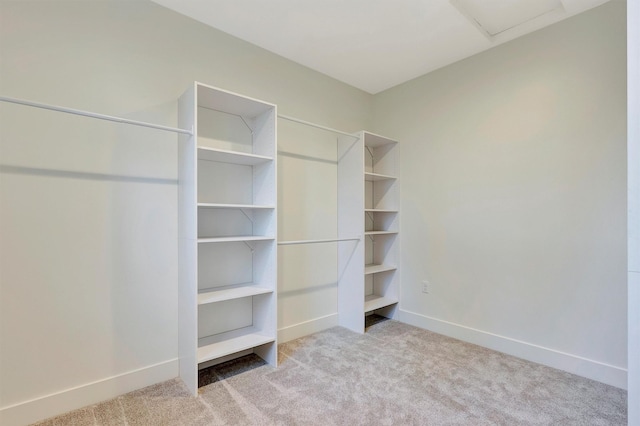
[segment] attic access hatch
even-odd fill
[[[564,7],[561,0],[485,0],[481,1],[475,0],[450,0],[450,2],[482,32],[491,39],[501,33],[524,24],[551,13],[564,13]]]

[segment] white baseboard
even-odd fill
[[[404,310],[400,310],[397,319],[402,322],[431,331],[491,349],[517,357],[581,376],[623,389],[627,389],[627,369],[607,364],[593,360],[510,338],[479,330]]]
[[[331,328],[338,325],[338,315],[336,313],[296,324],[282,328],[278,330],[278,343],[284,343],[291,340]]]
[[[111,377],[58,392],[9,406],[0,409],[0,424],[4,426],[20,426],[29,424],[83,407],[101,402],[135,390],[178,377],[178,358]]]
[[[628,372],[628,425],[640,425],[640,272],[634,271],[628,271]],[[640,15],[640,4],[635,8]]]

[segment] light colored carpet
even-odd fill
[[[280,345],[280,366],[276,369],[264,364],[231,377],[224,368],[216,373],[219,380],[201,388],[197,398],[190,397],[180,380],[176,379],[143,389],[94,406],[87,407],[38,424],[42,426],[71,425],[411,425],[627,425],[626,391],[436,334],[394,321],[383,321],[368,328],[367,333],[360,335],[338,327]]]

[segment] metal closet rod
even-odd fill
[[[5,102],[12,103],[34,107],[88,117],[115,122],[134,125],[189,135],[193,135],[193,131],[179,128],[175,128],[161,125],[118,117],[101,114],[80,110],[58,106],[46,104],[30,101],[7,97],[0,96],[0,101]]]
[[[359,241],[362,239],[359,237],[353,237],[351,238],[325,239],[306,240],[290,241],[280,241],[276,244],[281,245],[296,245],[304,244],[327,243],[335,242],[350,241]]]
[[[349,133],[321,125],[303,120],[288,116],[278,114],[278,118],[294,122],[324,130],[335,133],[354,138],[354,139],[358,139],[361,137]]]
[[[102,114],[81,110],[20,99],[2,96],[0,96],[0,101],[34,107],[93,118],[115,122],[134,125],[183,134],[193,135],[193,131],[185,129],[166,126],[145,122],[119,117]],[[350,137],[359,140],[359,136],[325,126],[288,116],[284,115],[278,115],[278,118],[294,122]]]

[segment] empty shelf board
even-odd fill
[[[198,294],[198,305],[200,305],[235,299],[263,294],[273,293],[273,289],[272,289],[255,285],[244,284],[246,285],[227,286],[202,292]]]
[[[365,175],[365,180],[368,181],[377,181],[388,180],[392,180],[396,179],[396,177],[388,175],[373,173],[366,172]]]
[[[275,338],[264,334],[252,327],[249,327],[224,333],[211,337],[200,339],[200,341],[206,341],[208,344],[198,347],[197,353],[197,362],[200,363],[232,354],[238,352],[254,348],[269,343],[275,342]]]
[[[253,209],[257,210],[262,209],[266,210],[271,209],[275,209],[275,206],[262,205],[240,204],[230,204],[208,203],[199,203],[196,205],[200,208],[204,208],[227,209]]]
[[[273,158],[254,154],[234,151],[230,151],[203,147],[198,147],[198,160],[202,160],[250,166],[261,164],[273,160]]]
[[[377,295],[369,295],[365,297],[365,313],[366,313],[395,304],[398,302],[397,299],[393,299]]]
[[[236,242],[263,241],[274,240],[274,237],[260,236],[235,236],[231,237],[206,237],[198,238],[198,243],[217,243]]]
[[[369,265],[365,265],[365,275],[378,273],[381,272],[392,271],[397,269],[397,267],[393,265],[385,264],[367,264]]]

